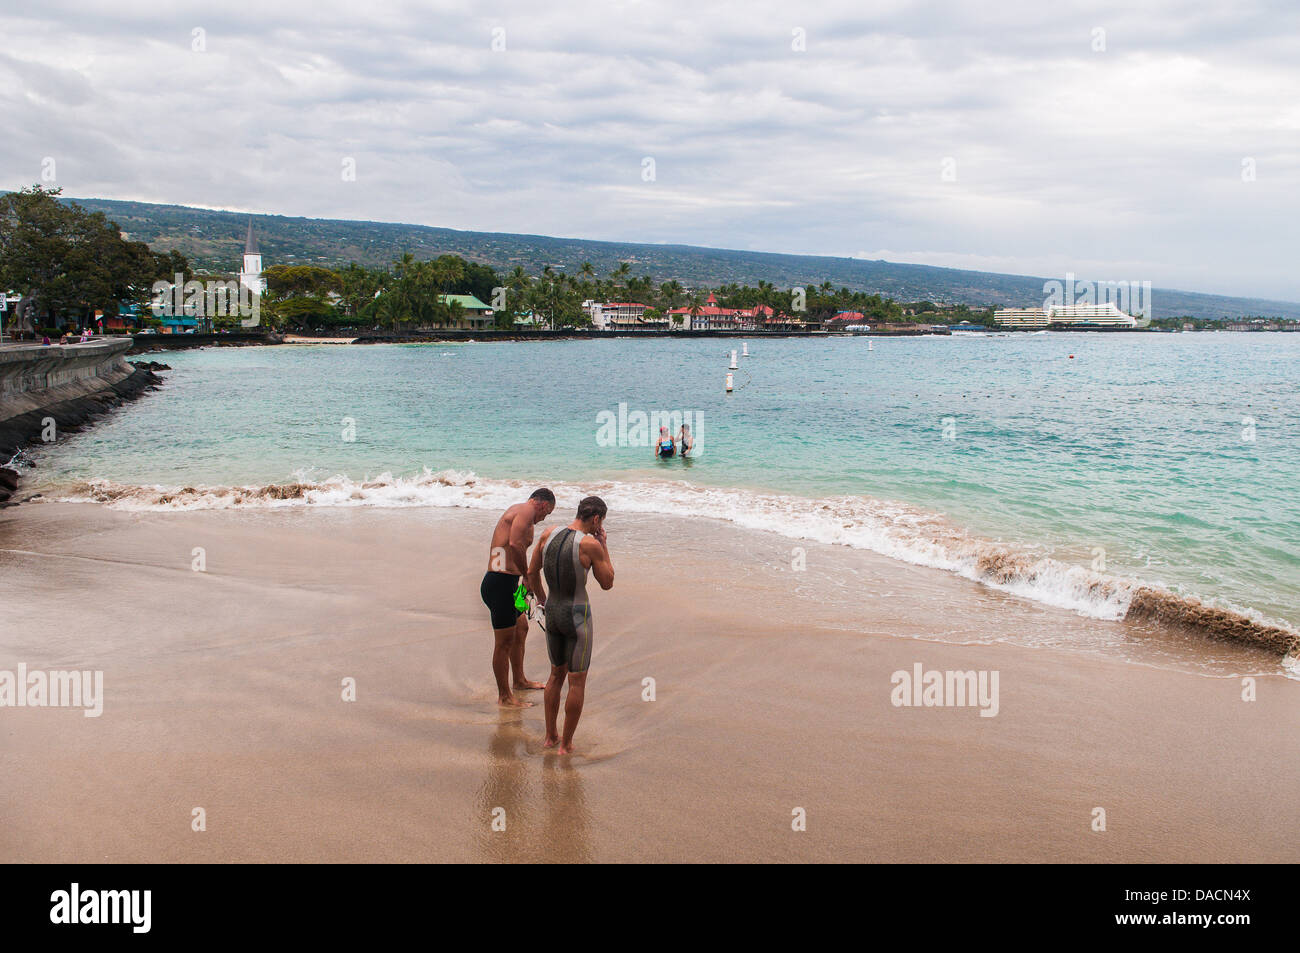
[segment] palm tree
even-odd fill
[[[382,272],[371,270],[353,262],[339,272],[341,284],[341,293],[347,312],[354,318],[360,317],[364,309],[374,298],[376,292],[381,289]]]
[[[402,311],[401,304],[398,299],[399,295],[393,291],[380,295],[376,303],[376,314],[380,322],[391,320],[394,334],[399,333],[399,322]]]
[[[409,252],[404,252],[400,259],[395,260],[393,264],[393,269],[394,273],[399,279],[406,276],[416,264],[416,260],[413,254]]]
[[[453,326],[457,326],[463,318],[464,312],[464,306],[458,301],[450,301],[446,307],[447,323]]]
[[[431,269],[431,275],[441,294],[448,294],[451,288],[464,278],[464,261],[456,255],[443,255],[430,263]]]
[[[669,309],[677,307],[680,303],[682,299],[684,289],[678,280],[672,280],[661,285],[659,290],[661,302]]]
[[[695,319],[699,314],[707,297],[701,290],[696,290],[691,292],[688,301],[690,313],[692,318],[691,329],[694,329]]]
[[[510,297],[518,303],[514,305],[507,304],[506,309],[515,315],[522,310],[527,298],[527,293],[531,280],[525,271],[521,266],[517,266],[505,277],[505,286]]]
[[[626,280],[627,276],[630,272],[630,264],[626,262],[622,262],[613,271],[610,276],[613,286],[617,288]]]

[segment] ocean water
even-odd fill
[[[1122,618],[1137,586],[1154,586],[1272,624],[1300,625],[1300,334],[1065,334],[1053,333],[882,339],[750,339],[730,395],[723,391],[733,341],[656,339],[418,345],[216,348],[167,354],[166,386],[93,427],[39,452],[25,488],[53,497],[97,500],[125,508],[327,505],[498,505],[518,499],[520,486],[553,485],[567,504],[588,491],[601,492],[616,510],[702,515],[788,535],[860,547],[968,576],[1030,598],[1102,618]],[[656,412],[681,414],[697,431],[698,458],[656,461],[636,419]]]

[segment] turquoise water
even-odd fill
[[[613,340],[456,345],[224,348],[168,354],[167,385],[112,418],[45,451],[37,473],[47,488],[97,479],[123,485],[244,486],[343,476],[355,481],[442,471],[470,472],[483,479],[578,483],[600,481],[654,487],[665,507],[690,496],[680,484],[783,495],[792,526],[829,499],[895,500],[971,533],[1065,562],[1151,582],[1300,624],[1300,398],[1300,334],[1055,334],[935,338],[828,340],[752,339],[730,396],[723,389],[731,340]],[[699,459],[657,462],[648,446],[604,446],[597,440],[601,411],[617,412],[621,402],[631,411],[681,411],[697,424]],[[744,511],[746,495],[732,494],[726,505]]]

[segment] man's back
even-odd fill
[[[546,541],[542,561],[542,568],[548,593],[548,606],[552,602],[572,604],[587,602],[586,576],[590,563],[589,557],[584,563],[581,544],[586,535],[570,527],[564,527],[553,532]]]

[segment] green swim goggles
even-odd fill
[[[532,607],[530,603],[532,596],[521,582],[514,594],[514,604],[517,611],[521,614],[527,616],[532,617]],[[547,631],[544,623],[544,618],[539,610],[538,616],[534,621],[544,634]]]

